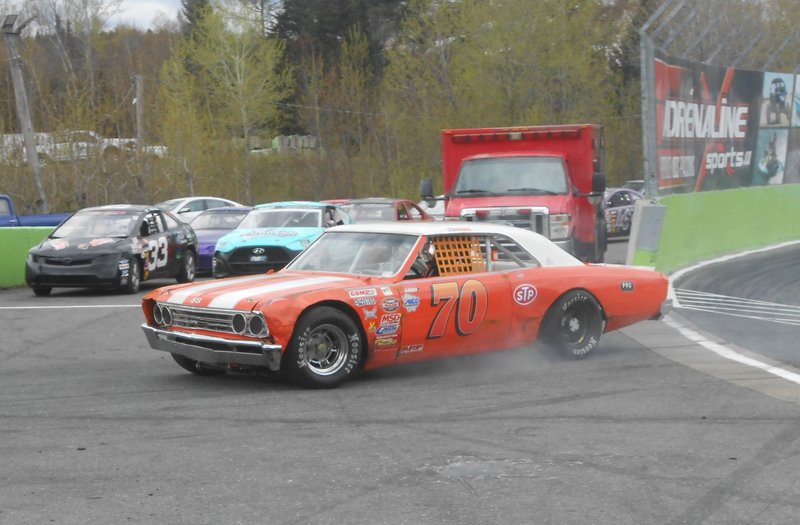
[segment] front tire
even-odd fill
[[[597,345],[605,326],[601,308],[598,302],[591,294],[584,290],[573,290],[561,296],[549,309],[543,321],[541,332],[541,337],[545,344],[566,356],[576,359],[587,357]]]
[[[183,264],[176,278],[178,283],[185,283],[194,281],[196,270],[196,261],[194,253],[192,250],[186,250],[184,254]]]
[[[42,297],[49,296],[52,290],[52,287],[48,286],[34,286],[33,288],[32,286],[33,293],[37,296]]]
[[[364,342],[355,321],[342,311],[331,307],[316,307],[303,315],[297,324],[291,341],[282,359],[281,372],[289,380],[310,388],[334,388],[361,370]]]

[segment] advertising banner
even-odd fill
[[[695,63],[659,54],[656,58],[657,169],[659,190],[667,192],[686,191],[699,191],[800,182],[800,75],[753,71]]]

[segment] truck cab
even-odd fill
[[[443,175],[445,195],[445,220],[501,222],[532,230],[545,236],[567,251],[580,258],[592,262],[602,262],[606,248],[606,233],[602,194],[605,189],[605,177],[603,173],[603,143],[602,128],[595,125],[577,125],[512,128],[451,129],[442,131]],[[423,184],[423,196],[429,198],[433,193],[431,184]]]

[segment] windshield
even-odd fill
[[[348,214],[351,218],[353,222],[382,221],[392,221],[396,220],[395,206],[391,203],[364,203],[362,204],[346,204],[341,206]]]
[[[286,268],[290,270],[323,271],[388,277],[398,273],[410,255],[418,236],[410,235],[379,233],[327,232],[303,252]]]
[[[242,221],[238,229],[266,228],[292,228],[307,227],[318,228],[322,227],[321,218],[322,218],[321,209],[253,209]]]
[[[190,224],[194,230],[207,230],[220,229],[231,230],[236,228],[247,214],[246,210],[240,211],[210,212],[205,212],[196,217]]]
[[[103,211],[79,212],[73,215],[62,224],[51,234],[52,238],[95,237],[128,237],[131,233],[138,216],[126,211]]]
[[[472,195],[479,196],[488,194],[496,195],[543,194],[568,194],[568,182],[562,159],[555,157],[494,157],[490,158],[467,160],[462,164],[454,191],[454,195],[462,197]]]
[[[177,199],[173,199],[161,202],[156,204],[155,206],[163,210],[170,210],[178,204],[184,200],[179,198]]]

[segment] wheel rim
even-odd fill
[[[589,328],[589,313],[588,309],[574,307],[567,310],[564,314],[561,320],[561,335],[564,342],[573,345],[581,344],[584,340]]]
[[[316,327],[311,331],[306,341],[304,350],[309,370],[320,376],[328,376],[334,374],[343,368],[349,355],[350,345],[346,333],[337,326],[329,324],[325,324]]]
[[[139,268],[138,263],[131,264],[130,276],[129,276],[131,287],[134,291],[138,290],[140,285]]]
[[[188,252],[186,256],[186,263],[185,261],[186,269],[185,273],[188,281],[193,281],[195,273],[195,262],[193,253]]]

